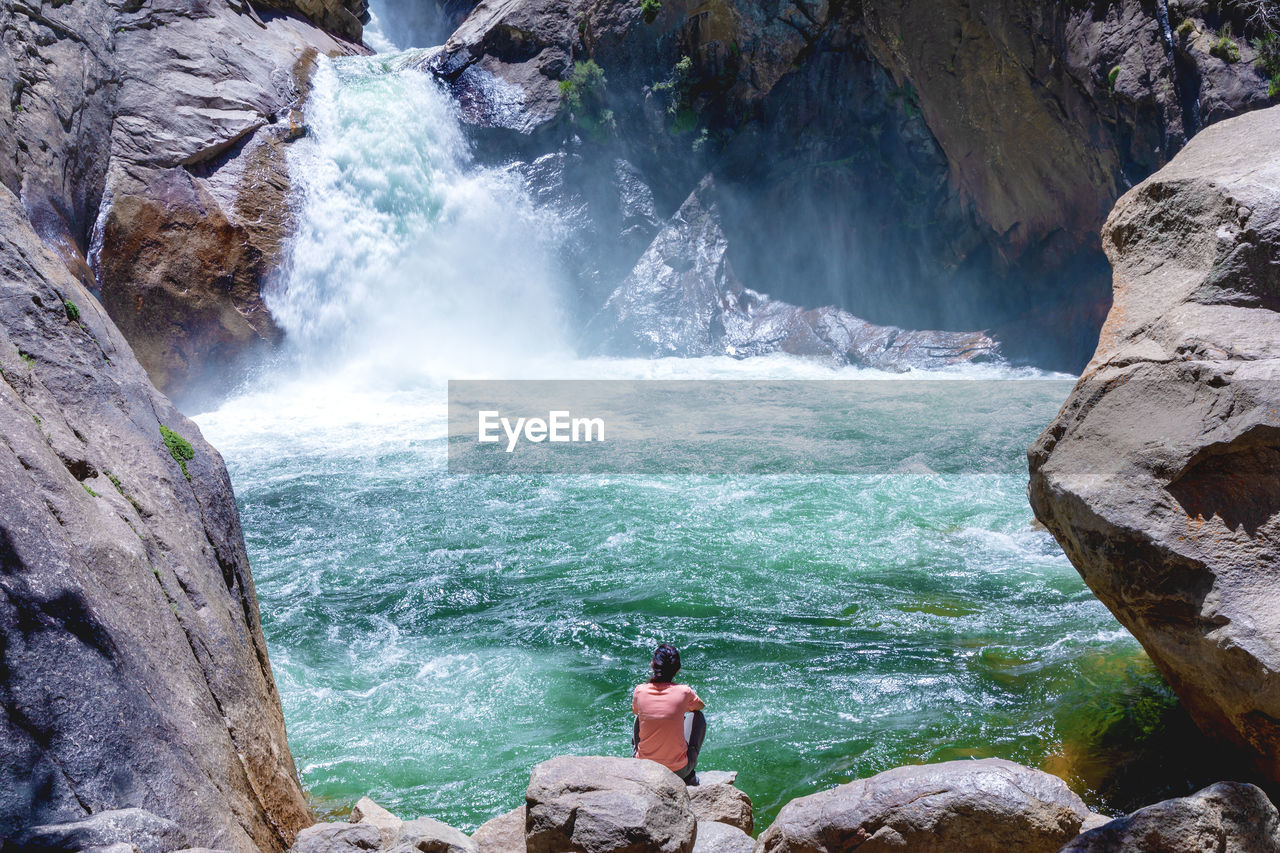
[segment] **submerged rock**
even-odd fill
[[[1134,189],[1117,204],[1103,233],[1114,268],[1114,303],[1092,361],[1057,417],[1029,450],[1031,505],[1093,591],[1142,645],[1203,731],[1246,748],[1270,779],[1280,779],[1280,609],[1276,605],[1276,542],[1280,532],[1280,169],[1280,109],[1274,108],[1223,122],[1200,133],[1172,163]]]
[[[668,769],[652,761],[625,758],[563,756],[544,762],[534,768],[526,794],[526,841],[528,853],[691,853],[695,839],[696,823],[684,782]]]
[[[921,853],[1052,853],[1076,835],[1089,812],[1082,801],[1057,777],[998,758],[898,768],[795,800],[784,806],[774,823],[760,837],[756,849],[760,853],[840,853],[854,849],[907,849]]]
[[[708,176],[659,232],[625,281],[616,289],[587,329],[588,346],[601,353],[645,357],[728,355],[739,358],[782,352],[825,360],[833,364],[852,364],[888,370],[938,366],[998,358],[998,344],[981,332],[906,331],[892,327],[877,326],[832,307],[806,310],[741,286],[728,259],[728,242],[721,225],[714,181]]]
[[[1274,853],[1280,849],[1280,814],[1262,791],[1253,785],[1231,782],[1222,782],[1204,789],[1191,796],[1159,802],[1085,832],[1062,848],[1061,853],[1201,853],[1206,850],[1224,853]]]

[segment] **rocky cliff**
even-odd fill
[[[1246,11],[1228,4],[1141,2],[1031,4],[1006,0],[739,3],[727,0],[643,4],[621,0],[482,2],[426,66],[453,89],[482,149],[497,157],[534,155],[563,146],[566,136],[634,163],[654,191],[661,211],[673,211],[706,171],[722,188],[730,257],[744,285],[802,305],[831,304],[870,320],[916,327],[967,328],[995,326],[1013,354],[1076,370],[1084,363],[1107,307],[1107,269],[1095,235],[1118,195],[1167,161],[1206,124],[1268,104],[1268,70],[1257,66],[1254,42],[1244,36]]]
[[[1223,122],[1203,131],[1168,165],[1125,195],[1107,220],[1102,240],[1114,268],[1114,302],[1093,359],[1058,416],[1030,450],[1030,498],[1037,517],[1049,528],[1093,591],[1140,641],[1204,731],[1242,746],[1271,780],[1280,780],[1280,613],[1276,605],[1277,543],[1280,532],[1280,149],[1280,109],[1273,108]]]
[[[289,231],[288,178],[283,145],[301,130],[300,107],[315,55],[355,49],[296,16],[239,3],[163,0],[147,3],[7,4],[0,8],[1,74],[10,95],[0,103],[0,181],[21,200],[36,231],[107,308],[156,384],[174,397],[190,400],[225,390],[256,345],[273,343],[280,335],[263,304],[259,289],[281,261],[281,243]],[[307,0],[294,7],[358,40],[363,0]]]
[[[282,150],[314,55],[353,50],[309,21],[358,39],[363,6],[335,0],[265,6],[161,0],[147,3],[7,3],[0,5],[0,72],[9,96],[0,100],[0,441],[0,696],[0,839],[38,824],[60,824],[118,809],[120,817],[39,837],[106,838],[115,827],[161,826],[159,838],[240,851],[285,849],[311,819],[289,751],[230,483],[218,453],[154,386],[143,369],[178,393],[217,385],[227,352],[275,334],[258,297],[258,285],[276,261],[287,218]]]

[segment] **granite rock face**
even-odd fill
[[[1280,848],[1280,814],[1262,791],[1253,785],[1223,781],[1190,796],[1157,803],[1083,833],[1064,847],[1060,853],[1199,853],[1210,850],[1226,853],[1272,853]]]
[[[1266,75],[1255,66],[1251,39],[1237,36],[1238,62],[1215,57],[1213,47],[1226,31],[1242,32],[1246,15],[1241,3],[1154,3],[1132,0],[1103,4],[886,0],[849,4],[666,0],[652,20],[631,0],[509,0],[481,4],[425,67],[448,82],[482,144],[500,157],[544,155],[575,135],[618,150],[641,170],[666,211],[673,209],[708,169],[731,194],[725,222],[735,266],[746,285],[800,306],[833,302],[859,317],[913,327],[969,328],[994,325],[1019,352],[1080,369],[1107,308],[1107,271],[1096,231],[1121,192],[1164,164],[1200,127],[1269,103]],[[602,142],[566,107],[559,86],[587,58],[599,64],[608,83],[601,98],[618,130]]]
[[[833,307],[808,310],[743,287],[728,257],[728,242],[722,227],[714,181],[709,176],[700,184],[656,237],[586,330],[588,345],[602,353],[646,357],[728,355],[739,358],[781,352],[827,361],[834,365],[851,364],[893,371],[917,367],[933,367],[998,358],[998,344],[983,333],[912,331],[874,325]]]
[[[1082,801],[1059,778],[998,758],[898,768],[795,800],[784,806],[774,823],[757,839],[756,853],[837,853],[841,851],[907,849],[921,853],[1038,853],[1051,853],[1076,836],[1089,812]]]
[[[1114,269],[1114,301],[1093,360],[1057,417],[1029,451],[1031,505],[1098,597],[1140,642],[1202,729],[1244,747],[1270,779],[1280,779],[1280,611],[1276,605],[1277,539],[1280,533],[1280,216],[1280,109],[1272,108],[1223,122],[1201,132],[1174,161],[1124,196],[1110,216],[1102,236]]]
[[[340,0],[307,0],[305,10],[283,0],[276,7],[296,13],[256,12],[246,3],[202,3],[195,0],[161,0],[149,3],[55,4],[35,15],[12,3],[0,9],[5,50],[0,53],[0,75],[10,83],[9,105],[0,106],[0,179],[21,200],[36,230],[86,286],[95,290],[156,384],[181,400],[226,389],[238,363],[280,337],[261,300],[259,288],[280,260],[282,242],[291,228],[284,144],[301,130],[299,106],[317,54],[347,53],[358,48],[295,16],[300,11],[328,24],[344,5]],[[334,31],[359,39],[359,21]]]
[[[522,805],[481,825],[471,836],[476,845],[478,853],[524,853],[526,846],[525,840],[526,806]]]
[[[626,758],[563,756],[544,762],[534,768],[526,794],[526,842],[528,853],[692,853],[697,825],[684,783],[672,772],[655,762]]]
[[[0,619],[0,836],[29,827],[78,821],[93,813],[137,807],[179,825],[194,844],[240,851],[282,851],[311,819],[296,776],[260,624],[257,603],[229,478],[216,451],[152,384],[100,304],[34,231],[18,198],[5,185],[0,190],[0,436]],[[179,436],[168,449],[162,425]]]
[[[81,820],[60,824],[31,827],[20,833],[12,842],[14,848],[31,853],[76,853],[84,850],[122,845],[126,850],[142,853],[167,853],[187,846],[187,837],[184,831],[175,823],[138,808],[98,812]]]

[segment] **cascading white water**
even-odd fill
[[[268,306],[286,334],[286,362],[290,372],[344,374],[365,386],[403,387],[422,379],[504,371],[535,356],[562,357],[568,352],[561,308],[562,292],[552,254],[555,222],[530,206],[517,177],[501,170],[474,167],[449,100],[429,76],[408,69],[394,74],[388,57],[320,61],[306,112],[311,137],[292,146],[289,167],[304,192],[299,227],[286,269],[266,294]]]

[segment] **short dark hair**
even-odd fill
[[[652,681],[661,683],[666,682],[671,682],[681,667],[680,654],[676,647],[667,643],[663,643],[655,650],[652,661],[653,676]]]

